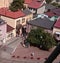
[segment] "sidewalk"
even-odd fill
[[[1,54],[0,54],[2,58],[8,58],[6,59],[11,58],[11,55],[15,50],[20,43],[21,41],[22,43],[22,39],[19,37],[15,37],[13,38],[9,40],[8,40],[6,44],[3,44],[6,46],[2,46],[1,49]]]
[[[8,45],[18,40],[18,39],[22,39],[19,37],[14,37],[9,40],[7,40],[5,45]]]

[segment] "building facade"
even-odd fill
[[[6,41],[6,24],[1,18],[0,20],[0,45],[4,44]]]
[[[53,29],[53,34],[54,34],[56,39],[60,41],[60,17],[59,17],[56,22]]]
[[[2,8],[1,7],[0,12],[1,16],[0,17],[6,21],[8,25],[9,25],[14,28],[15,28],[14,36],[15,35],[16,37],[16,33],[17,29],[19,32],[17,33],[21,34],[22,33],[21,30],[21,26],[25,26],[27,21],[31,20],[33,18],[33,14],[31,13],[26,14],[26,13],[20,10],[16,12],[13,12],[5,8],[6,9]],[[26,12],[28,12],[27,10]],[[3,11],[3,12],[2,13],[2,11]]]

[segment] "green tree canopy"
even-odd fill
[[[60,8],[60,4],[59,4],[55,2],[51,3],[52,5],[57,7]]]
[[[52,0],[46,0],[46,4],[47,2],[48,4],[52,2]]]
[[[31,30],[31,31],[28,36],[27,41],[31,43],[29,44],[31,44],[35,46],[42,46],[42,48],[47,50],[51,48],[55,45],[55,41],[53,37],[48,33],[46,33],[43,29],[37,28],[39,29],[35,29]]]
[[[24,5],[24,0],[13,0],[13,1],[9,7],[10,10],[12,11],[16,11],[20,9],[23,9],[24,7],[23,3]]]

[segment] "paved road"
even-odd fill
[[[0,57],[0,63],[44,63],[45,60],[36,61],[34,60],[17,60],[19,61],[15,60],[12,60],[11,58],[11,54],[9,53],[13,52],[14,52],[14,51],[19,44],[22,40],[23,39],[17,38],[12,40],[11,39],[10,43],[7,43],[7,46],[5,50],[4,51],[4,47],[3,50],[0,50],[0,55],[1,59]],[[57,63],[59,62],[55,62],[53,63]],[[4,60],[4,58],[5,58],[5,59]]]
[[[32,60],[29,61],[25,60],[21,60],[15,61],[17,60],[11,60],[11,54],[9,53],[13,52],[14,52],[14,51],[19,44],[22,40],[22,39],[18,37],[19,38],[15,38],[7,42],[6,46],[2,47],[2,49],[0,49],[0,63],[40,63],[40,62],[41,61],[30,61]],[[41,63],[44,63],[43,62],[42,60]],[[9,42],[9,43],[8,44],[8,42]]]
[[[5,58],[11,58],[11,54],[15,51],[16,48],[22,40],[20,37],[15,38],[17,37],[14,37],[14,38],[6,42],[8,43],[4,45],[6,46],[2,46],[0,49],[1,49],[0,53],[0,57]]]

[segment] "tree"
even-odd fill
[[[51,3],[52,5],[57,7],[60,8],[60,4],[59,4],[55,2]]]
[[[24,0],[13,0],[13,1],[9,7],[10,10],[12,11],[16,11],[20,9],[23,9],[24,7],[23,3],[24,5]]]
[[[31,30],[31,31],[28,36],[27,41],[30,42],[31,45],[38,46],[42,48],[43,49],[48,50],[54,46],[55,45],[55,41],[53,37],[48,33],[44,32],[44,30],[39,28],[37,29],[35,29]]]
[[[52,2],[52,0],[46,0],[46,4],[47,2],[48,4]]]

